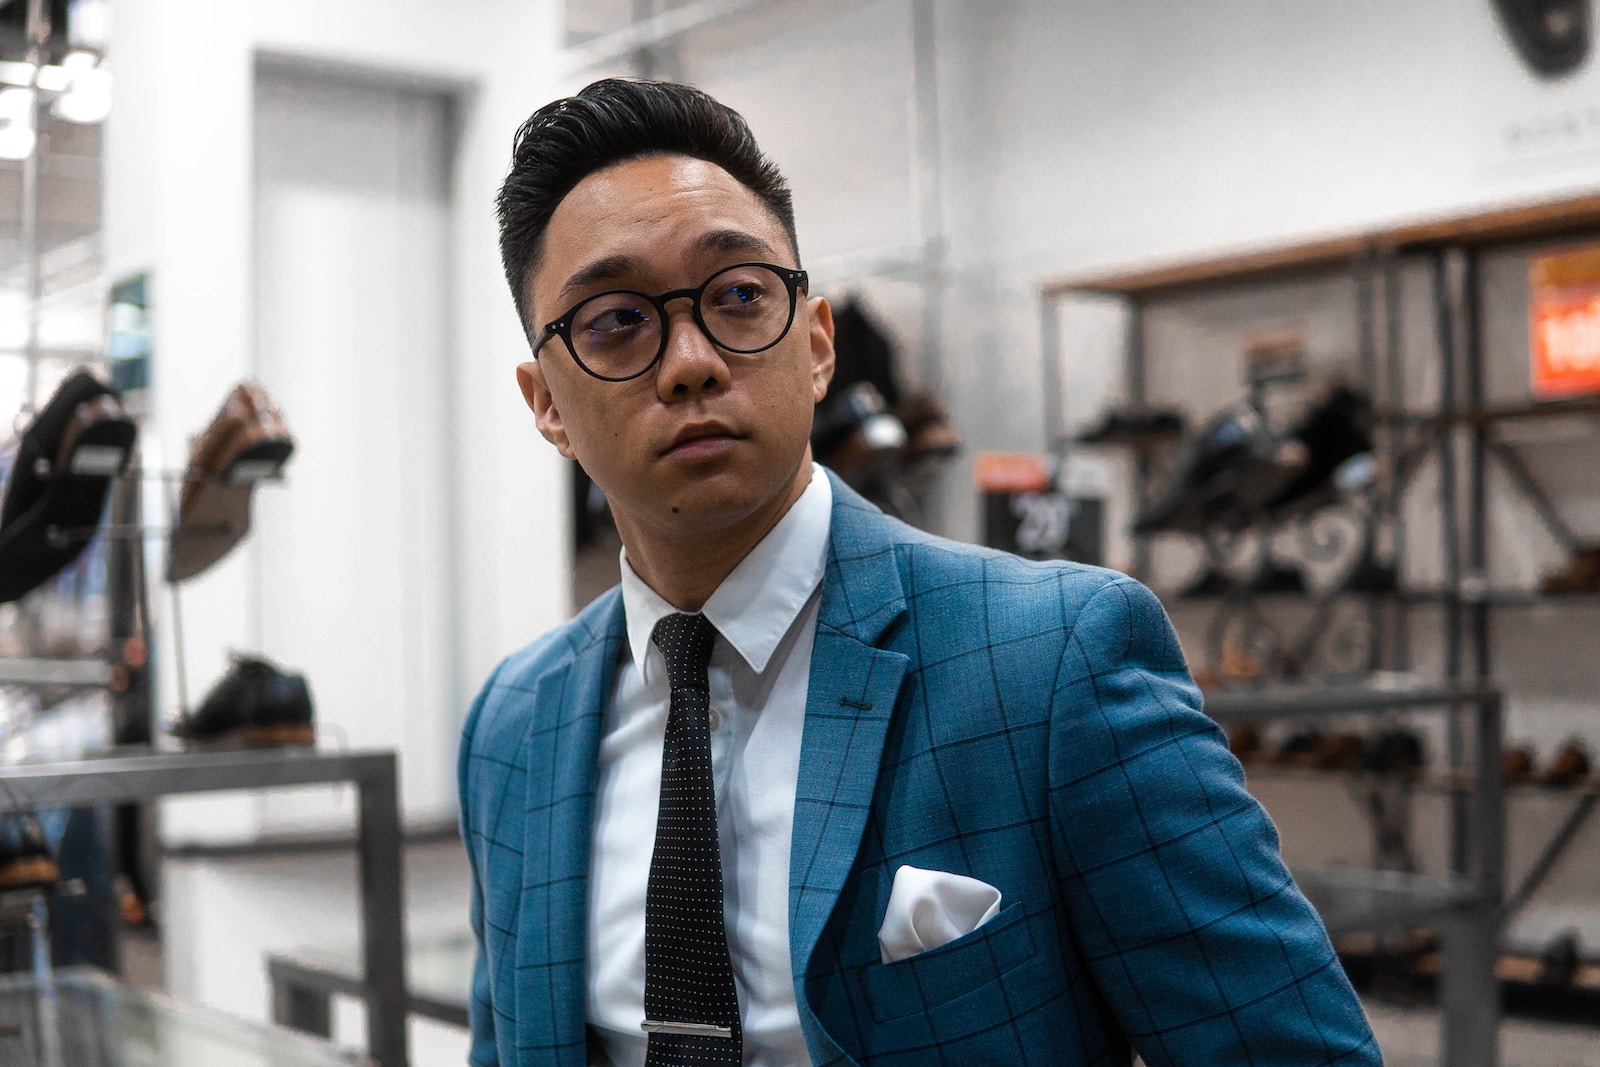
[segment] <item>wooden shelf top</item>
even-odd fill
[[[1252,281],[1275,276],[1321,271],[1347,265],[1359,257],[1394,252],[1413,252],[1452,246],[1485,247],[1600,232],[1600,196],[1599,192],[1557,200],[1521,203],[1479,213],[1428,219],[1371,231],[1287,245],[1241,250],[1211,258],[1155,265],[1147,268],[1099,275],[1070,276],[1046,280],[1041,289],[1047,297],[1076,292],[1145,297],[1211,285]]]

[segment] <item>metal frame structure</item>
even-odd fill
[[[62,763],[0,767],[0,811],[116,804],[174,794],[350,782],[358,788],[357,855],[362,914],[363,956],[369,1052],[382,1067],[404,1067],[408,1064],[406,966],[397,757],[390,751],[336,753],[283,749],[124,755]]]
[[[1462,802],[1452,806],[1451,837],[1463,836],[1470,847],[1449,877],[1380,870],[1295,871],[1296,879],[1321,913],[1331,935],[1363,930],[1378,932],[1437,922],[1444,956],[1441,980],[1441,1062],[1452,1067],[1497,1067],[1500,1002],[1496,970],[1504,897],[1505,819],[1501,774],[1502,696],[1496,689],[1478,686],[1448,685],[1409,689],[1361,688],[1305,688],[1220,694],[1207,699],[1206,711],[1221,722],[1433,710],[1448,714],[1454,734],[1470,735],[1471,743],[1451,764],[1452,794]],[[1470,712],[1470,730],[1458,729]]]
[[[345,967],[295,954],[273,954],[267,960],[273,1023],[326,1038],[332,1034],[331,997],[335,995],[363,998],[370,997],[371,986]],[[408,1014],[464,1029],[469,1026],[469,1008],[465,992],[459,999],[430,992],[411,990],[405,995]]]
[[[1511,444],[1496,437],[1498,427],[1514,422],[1577,415],[1600,417],[1600,397],[1501,405],[1486,400],[1483,257],[1494,250],[1600,237],[1600,193],[1409,224],[1324,240],[1104,276],[1054,279],[1041,285],[1041,330],[1047,450],[1063,458],[1060,301],[1076,293],[1120,298],[1130,311],[1124,358],[1129,403],[1147,402],[1143,309],[1166,296],[1301,277],[1349,277],[1355,280],[1361,371],[1371,395],[1387,402],[1378,406],[1379,448],[1393,460],[1380,507],[1398,558],[1406,540],[1400,506],[1424,457],[1438,455],[1442,588],[1367,594],[1372,628],[1372,669],[1409,667],[1413,605],[1436,604],[1444,637],[1444,687],[1488,686],[1493,673],[1493,611],[1541,603],[1541,594],[1488,588],[1489,466],[1496,463],[1556,541],[1571,550],[1578,542]],[[1455,977],[1446,981],[1446,1009],[1475,1035],[1497,1000],[1492,977],[1498,942],[1472,936],[1472,923],[1499,934],[1507,920],[1531,897],[1600,803],[1600,789],[1576,791],[1572,809],[1519,886],[1500,896],[1495,914],[1454,911],[1445,933],[1469,948],[1456,951]],[[1427,410],[1408,410],[1403,368],[1400,273],[1406,263],[1421,263],[1430,274],[1437,392]],[[1479,822],[1488,810],[1463,791],[1451,789],[1451,870],[1465,874],[1486,830]],[[1458,715],[1449,716],[1447,763],[1456,769],[1468,762],[1468,737]],[[1152,468],[1148,452],[1135,452],[1134,499],[1142,498]],[[1466,1010],[1459,999],[1475,986],[1460,976],[1469,963],[1479,973],[1478,1006]],[[1134,573],[1149,573],[1149,543],[1135,540]],[[1303,696],[1297,701],[1296,714],[1344,710]],[[1238,699],[1230,695],[1209,697],[1207,710],[1218,717]],[[1446,1059],[1450,1063],[1493,1063],[1464,1048]]]

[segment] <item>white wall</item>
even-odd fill
[[[459,440],[453,537],[459,581],[450,611],[459,647],[450,703],[433,714],[457,723],[471,694],[499,657],[565,617],[569,606],[564,470],[533,430],[511,375],[526,349],[499,270],[491,199],[509,157],[510,134],[530,111],[551,96],[560,23],[555,3],[467,0],[444,6],[411,0],[218,4],[194,0],[119,0],[116,10],[117,109],[107,133],[107,254],[112,277],[150,270],[155,336],[155,411],[146,443],[153,464],[182,468],[188,436],[203,428],[233,382],[256,373],[252,223],[252,80],[257,56],[330,60],[347,69],[417,80],[457,96],[461,123],[453,177],[453,326],[449,356]],[[229,558],[182,590],[191,703],[222,673],[227,648],[264,652],[262,618],[316,609],[315,603],[282,604],[283,592],[253,563],[260,546],[247,542]],[[188,839],[249,837],[261,823],[256,802],[237,799],[220,804],[173,806],[168,832]],[[160,644],[163,709],[176,706],[170,632]],[[294,463],[287,485],[256,492],[258,515],[271,527],[275,499],[294,492]],[[316,531],[307,530],[278,556],[317,552]],[[348,356],[383,374],[383,352],[357,350]],[[431,754],[444,767],[453,762],[453,749]],[[365,665],[351,661],[346,668],[357,683]],[[337,722],[339,709],[323,708],[324,717]],[[397,722],[393,744],[406,733]]]
[[[1044,279],[1212,255],[1593,187],[1600,182],[1600,127],[1589,124],[1589,108],[1600,96],[1595,62],[1559,84],[1534,80],[1499,34],[1489,0],[1347,0],[1073,3],[1039,0],[929,0],[935,9],[946,259],[940,344],[911,376],[942,383],[972,453],[982,449],[1043,449],[1037,285]],[[809,260],[917,238],[910,89],[912,0],[779,2],[695,35],[678,49],[678,70],[744,111],[795,185],[803,256]],[[965,463],[947,479],[947,533],[976,537],[975,497]],[[906,322],[918,322],[917,300],[879,282],[866,291]],[[1103,369],[1068,376],[1068,387],[1107,388]]]
[[[935,0],[945,256],[938,338],[923,351],[923,303],[912,279],[860,279],[855,266],[872,251],[913,249],[921,238],[911,85],[913,0],[789,0],[692,33],[663,58],[662,69],[701,83],[743,111],[795,185],[804,257],[834,295],[861,289],[900,329],[913,356],[910,379],[939,382],[970,447],[945,484],[945,530],[960,537],[977,535],[967,462],[976,450],[1043,448],[1036,290],[1041,278],[1204,255],[1589,187],[1600,179],[1600,136],[1586,121],[1599,87],[1593,63],[1559,84],[1534,80],[1499,35],[1488,4],[1441,0],[1351,0],[1338,6],[1300,2],[1062,4],[1041,0]],[[465,104],[455,184],[455,384],[463,441],[456,531],[461,579],[454,604],[462,654],[453,687],[459,705],[500,654],[560,619],[568,609],[562,470],[536,437],[509,380],[523,346],[498,274],[490,201],[514,126],[535,105],[599,72],[564,72],[554,58],[559,19],[554,3],[382,3],[218,5],[191,0],[120,0],[117,15],[118,110],[109,131],[107,231],[112,276],[152,269],[157,340],[156,461],[181,467],[186,436],[205,423],[229,384],[253,370],[250,83],[256,54],[336,60],[340,65],[412,76],[459,93]],[[250,544],[183,592],[191,697],[221,673],[225,648],[259,649],[261,612],[272,586],[252,581]],[[1067,374],[1070,411],[1116,382],[1103,366]],[[289,483],[259,492],[256,505],[269,513]],[[163,705],[176,702],[169,668]]]
[[[1600,183],[1600,130],[1588,121],[1600,88],[1595,61],[1557,84],[1534,80],[1498,33],[1488,0],[1212,0],[1061,4],[1058,0],[779,0],[692,34],[658,57],[659,70],[698,82],[742,110],[795,185],[802,252],[828,294],[859,288],[896,323],[916,356],[907,377],[940,384],[969,449],[946,480],[944,530],[969,539],[977,534],[969,460],[979,449],[1043,449],[1037,286],[1043,278],[1196,257],[1591,188]],[[118,0],[118,109],[109,133],[107,229],[112,275],[154,270],[158,444],[168,466],[181,466],[185,435],[205,423],[229,384],[252,369],[251,72],[258,51],[407,74],[460,91],[466,102],[454,183],[457,424],[464,428],[455,539],[460,549],[458,706],[498,656],[566,615],[568,577],[561,467],[537,439],[509,377],[524,348],[498,272],[490,203],[516,124],[536,105],[600,71],[567,72],[554,60],[559,21],[554,2],[377,0],[212,5],[196,0]],[[860,278],[860,263],[887,249],[904,253],[926,236],[915,154],[911,29],[914,2],[933,5],[945,258],[937,292],[943,315],[928,321],[913,281]],[[184,592],[193,690],[221,671],[225,646],[251,647],[269,588],[251,584],[248,548]],[[1069,410],[1086,412],[1085,396],[1117,387],[1103,364],[1068,373]],[[249,830],[259,818],[248,799],[218,821]],[[263,511],[291,485],[257,494]],[[922,350],[924,322],[938,326]]]
[[[906,369],[914,379],[938,382],[969,448],[944,485],[943,532],[970,540],[979,534],[969,461],[978,450],[1045,450],[1039,288],[1044,279],[1104,273],[1308,240],[1600,188],[1600,63],[1593,57],[1564,81],[1543,82],[1530,75],[1497,28],[1490,0],[1222,0],[1061,3],[1056,0],[820,0],[769,6],[693,37],[673,57],[682,73],[742,110],[794,183],[803,257],[847,260],[872,245],[918,241],[911,86],[913,5],[934,5],[945,260],[938,345],[918,348],[919,303],[901,281],[852,281],[890,313],[919,364]],[[1511,738],[1534,742],[1543,761],[1573,733],[1600,744],[1594,730],[1593,607],[1545,607],[1536,613],[1501,616],[1496,656],[1514,696],[1507,719]],[[1063,416],[1081,420],[1122,387],[1114,314],[1093,313],[1069,318]],[[1495,516],[1498,570],[1526,583],[1556,556],[1515,510]],[[1598,907],[1592,892],[1543,902],[1522,915],[1514,932],[1534,943]],[[1190,337],[1221,364],[1191,368],[1207,403],[1238,383],[1237,349]],[[1524,352],[1504,344],[1490,384],[1526,381]],[[1599,538],[1591,476],[1588,503],[1562,502],[1581,536]],[[1514,300],[1491,321],[1501,340],[1526,320]],[[1327,324],[1313,308],[1295,323],[1327,347]],[[1592,469],[1593,436],[1582,454],[1562,486]],[[1437,669],[1440,650],[1423,641],[1418,663]],[[1591,848],[1566,858],[1569,873],[1593,862]],[[1422,511],[1437,497],[1424,483],[1413,495]],[[1406,349],[1424,352],[1429,323]],[[1489,269],[1522,272],[1516,261]]]

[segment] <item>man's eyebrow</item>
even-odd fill
[[[563,300],[578,290],[600,282],[610,281],[640,269],[641,264],[637,257],[622,254],[605,257],[584,266],[569,277],[558,295],[558,300]]]
[[[729,229],[711,231],[698,238],[695,243],[696,250],[703,252],[729,252],[759,255],[771,258],[777,255],[774,249],[761,239],[745,231]]]
[[[643,268],[642,261],[633,255],[619,254],[602,258],[582,267],[569,277],[558,295],[558,301],[563,301],[577,291],[595,284],[614,280],[630,273],[641,272]],[[761,239],[745,231],[733,229],[708,231],[694,241],[695,252],[732,253],[755,255],[774,258],[777,254],[773,248]]]

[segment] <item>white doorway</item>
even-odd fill
[[[260,61],[255,94],[257,375],[281,405],[297,443],[285,486],[257,511],[259,635],[262,650],[309,676],[323,741],[400,750],[403,815],[413,825],[455,818],[454,755],[461,709],[452,707],[457,662],[455,521],[451,354],[451,191],[454,109],[448,94],[394,81],[383,82],[305,66]],[[259,829],[267,834],[348,825],[350,801],[314,789],[266,797]]]

